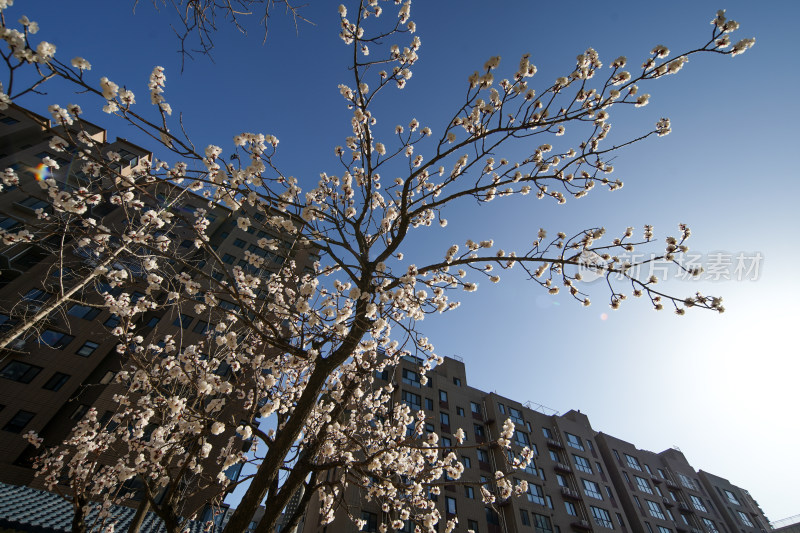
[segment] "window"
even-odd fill
[[[637,459],[634,457],[630,455],[626,454],[623,455],[625,455],[628,466],[636,470],[641,471],[642,471],[642,469]]]
[[[114,328],[118,326],[120,324],[121,320],[118,315],[112,314],[104,323],[103,325],[108,328]]]
[[[452,442],[450,438],[446,437],[442,437],[440,443],[441,441],[441,446],[445,448],[449,448],[452,446]]]
[[[649,510],[650,515],[656,518],[663,519],[664,521],[665,517],[658,503],[649,500],[645,500]]]
[[[447,402],[448,400],[447,392],[443,390],[439,390],[439,398],[440,402]]]
[[[669,491],[670,498],[674,501],[677,502],[677,498],[675,492],[671,491]]]
[[[567,514],[571,515],[572,516],[577,516],[577,511],[575,506],[572,502],[566,501],[564,503]]]
[[[593,473],[590,463],[586,458],[573,454],[575,465],[578,470],[589,474]]]
[[[529,515],[527,511],[523,509],[520,509],[520,516],[521,524],[525,526],[530,526],[531,524]]]
[[[669,520],[675,522],[675,518],[671,511],[669,509],[665,509],[665,511]]]
[[[581,441],[580,437],[566,432],[565,433],[568,445],[579,450],[584,451],[584,448]]]
[[[663,494],[660,488],[656,485],[654,485],[654,489],[658,495],[663,497]]]
[[[36,413],[20,410],[6,424],[3,428],[4,431],[8,431],[14,433],[20,433],[34,417]]]
[[[425,398],[425,410],[428,411],[433,411],[434,409],[434,404],[433,400],[429,398]]]
[[[643,492],[649,494],[653,494],[653,491],[651,489],[647,480],[641,477],[633,475],[639,488]]]
[[[365,511],[362,511],[361,516],[361,520],[364,521],[364,525],[361,529],[361,531],[370,532],[374,533],[378,531],[378,519],[377,514]]]
[[[453,377],[453,381],[454,385],[459,386],[463,385],[462,384],[461,379],[457,377]]]
[[[227,264],[233,264],[236,260],[235,256],[225,253],[222,257],[222,261]]]
[[[553,450],[549,450],[549,455],[551,460],[557,463],[561,462],[557,452]]]
[[[84,416],[89,410],[89,406],[84,404],[80,404],[72,413],[69,417],[73,420],[81,420]],[[148,436],[149,439],[149,433]]]
[[[633,498],[635,502],[637,507],[640,509],[642,508],[641,503],[638,497],[637,496],[633,496]]]
[[[614,529],[611,519],[610,513],[604,509],[591,506],[590,505],[590,509],[595,523],[601,527],[610,529]]]
[[[523,427],[524,423],[521,412],[517,409],[509,406],[509,415],[512,421],[517,424]]]
[[[702,520],[708,533],[718,533],[718,529],[713,521],[707,518],[702,518]]]
[[[689,496],[691,500],[693,505],[698,511],[707,512],[707,510],[701,499],[699,497],[690,494]]]
[[[17,204],[21,206],[33,211],[40,209],[45,209],[49,207],[49,202],[37,198],[32,196],[29,196]]]
[[[749,527],[753,527],[753,525],[747,514],[741,511],[737,511],[739,516],[741,520],[744,525]]]
[[[672,533],[671,529],[658,525],[657,527],[659,531],[659,533]]]
[[[236,238],[233,242],[234,247],[243,248],[247,245],[246,241]]]
[[[623,528],[625,528],[625,525],[621,514],[620,513],[616,513],[616,515],[619,525]]]
[[[442,412],[440,414],[440,421],[443,426],[449,426],[450,422],[448,413]]]
[[[582,479],[585,494],[590,497],[595,499],[602,500],[603,498],[598,484],[590,480]]]
[[[445,497],[446,511],[448,515],[457,515],[457,508],[456,499],[451,497]]]
[[[647,526],[648,533],[654,533],[652,528],[650,524],[647,522],[645,522],[646,528]]]
[[[173,323],[174,326],[179,327],[183,329],[187,329],[191,323],[193,321],[194,317],[184,314],[180,314]]]
[[[199,320],[193,328],[192,330],[194,333],[201,334],[205,334],[208,329],[209,323],[205,321]]]
[[[42,289],[34,288],[26,292],[22,297],[22,301],[29,302],[38,303],[42,303],[49,299],[50,295]]]
[[[478,523],[474,520],[468,520],[468,524],[467,528],[474,533],[479,533],[479,528]],[[487,508],[487,511],[491,510]]]
[[[536,533],[552,533],[553,530],[550,519],[546,516],[533,513],[534,522],[534,526]]]
[[[13,117],[3,115],[0,119],[0,123],[7,125],[13,125],[19,123],[19,121],[18,120],[13,118]]]
[[[417,411],[421,409],[421,397],[408,391],[402,391],[402,401],[411,408],[412,411]]]
[[[471,412],[480,415],[481,413],[481,405],[475,402],[470,402],[470,404]]]
[[[465,416],[465,412],[463,408],[457,406],[456,409],[457,415],[462,417]]]
[[[527,446],[530,442],[527,434],[523,432],[519,431],[515,431],[514,436],[514,442],[521,446]]]
[[[694,483],[693,480],[684,475],[685,474],[678,473],[678,476],[682,485],[687,488],[695,490],[697,490],[697,488]]]
[[[643,465],[648,474],[652,475],[652,472],[649,466],[645,463]]]
[[[54,349],[62,349],[68,345],[75,337],[59,331],[47,329],[39,335],[38,341],[40,344],[44,344]]]
[[[68,309],[67,314],[73,316],[81,318],[87,320],[93,320],[100,313],[100,309],[88,306],[77,304],[75,304]]]
[[[666,479],[665,471],[659,468],[658,471],[659,476],[663,479]]]
[[[553,436],[551,431],[549,428],[543,427],[542,430],[544,437],[549,439],[553,438]]]
[[[729,502],[735,505],[740,505],[740,503],[733,493],[731,491],[727,490],[723,490],[724,493]]]
[[[487,523],[491,525],[499,525],[499,516],[491,507],[485,507],[485,511]]]
[[[71,376],[64,373],[56,372],[45,384],[42,388],[53,391],[58,391],[68,380]]]
[[[543,490],[541,486],[531,483],[528,484],[527,498],[529,502],[536,503],[542,505],[546,505]]]
[[[489,458],[487,452],[481,448],[477,449],[477,458],[479,462],[488,463],[489,463]]]
[[[402,374],[402,382],[416,388],[420,388],[420,377],[418,373],[408,369],[403,369]]]
[[[591,441],[592,440],[587,439],[586,441],[588,449],[592,452],[595,452],[594,447]]]
[[[469,499],[474,499],[474,488],[470,486],[465,486],[465,497]]]
[[[26,384],[30,383],[39,373],[44,368],[37,366],[28,364],[21,361],[10,361],[0,372],[0,376],[10,380]]]
[[[91,341],[86,341],[76,352],[76,354],[86,357],[90,356],[99,346],[99,344],[95,342]]]

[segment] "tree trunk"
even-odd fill
[[[71,525],[72,533],[87,533],[87,528],[85,519],[88,511],[87,502],[85,498],[80,496],[74,496],[73,503],[74,512]]]
[[[128,529],[128,533],[138,533],[146,515],[150,508],[150,503],[148,499],[144,498],[138,507],[135,515],[130,524]]]

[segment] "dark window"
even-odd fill
[[[584,449],[581,439],[578,436],[565,432],[566,439],[568,445],[579,450],[583,451]]]
[[[197,323],[192,330],[194,333],[203,334],[208,330],[208,326],[209,326],[208,322],[200,320]]]
[[[546,505],[546,503],[543,490],[541,486],[535,484],[529,483],[528,485],[527,498],[529,502],[536,503],[542,505]]]
[[[71,419],[76,420],[81,420],[88,411],[90,407],[84,404],[81,404],[74,410],[70,416]]]
[[[4,378],[26,384],[31,382],[43,368],[38,366],[28,364],[21,361],[11,361],[0,371],[0,375]]]
[[[434,403],[432,399],[430,398],[425,398],[425,410],[428,411],[433,411],[434,407]]]
[[[526,446],[530,443],[528,435],[526,433],[519,431],[515,431],[514,436],[514,442],[521,446]]]
[[[33,288],[28,291],[22,298],[23,301],[30,302],[43,303],[48,299],[50,295],[43,290],[37,288]]]
[[[475,533],[479,533],[479,528],[478,523],[474,520],[468,520],[468,527],[467,525],[468,530],[472,530]],[[487,512],[491,509],[487,508]]]
[[[454,385],[459,386],[462,384],[460,378],[456,377],[454,377],[453,380]]]
[[[440,420],[442,425],[445,426],[449,426],[450,422],[448,413],[441,412],[440,415]]]
[[[0,117],[0,123],[7,125],[13,125],[19,123],[19,120],[9,116],[4,116]]]
[[[590,474],[594,473],[593,472],[590,463],[587,459],[577,455],[573,454],[575,466],[576,466],[577,470]]]
[[[14,433],[21,433],[27,424],[34,418],[35,414],[31,412],[20,410],[14,416],[3,428],[4,431],[8,431]]]
[[[601,500],[603,499],[600,489],[598,484],[590,480],[582,479],[585,494],[590,497]]]
[[[81,318],[87,320],[93,320],[100,313],[100,309],[89,306],[82,305],[78,304],[75,304],[68,309],[67,314],[73,316]]]
[[[232,255],[226,253],[227,254],[223,254],[222,261],[227,264],[232,264],[235,262],[236,258]]]
[[[243,248],[247,245],[246,241],[237,238],[237,239],[234,240],[233,245],[239,248]]]
[[[77,354],[86,357],[90,356],[99,346],[99,344],[92,341],[86,341],[76,353]]]
[[[550,519],[546,516],[533,513],[534,522],[534,526],[536,533],[552,533],[552,527]]]
[[[32,196],[29,196],[17,204],[30,210],[35,211],[39,209],[44,209],[48,208],[50,204],[46,201]]]
[[[465,497],[469,499],[474,499],[474,488],[470,486],[465,486]]]
[[[474,413],[481,414],[481,405],[475,402],[470,402],[471,411]]]
[[[464,408],[456,406],[456,412],[458,416],[465,416]]]
[[[194,317],[184,314],[180,314],[173,323],[174,326],[184,328],[182,329],[187,329],[191,323],[193,321]]]
[[[118,326],[120,324],[121,320],[119,316],[113,314],[104,322],[104,326],[110,328],[114,328]]]
[[[485,511],[487,523],[490,525],[499,525],[499,516],[491,507],[485,507]]]
[[[48,329],[41,333],[38,339],[40,344],[44,344],[55,349],[62,349],[68,345],[74,338],[74,336],[54,330]]]
[[[523,509],[520,509],[520,516],[522,525],[526,526],[530,526],[531,524],[529,515],[527,511]]]
[[[445,498],[446,506],[446,511],[448,515],[455,515],[457,514],[457,510],[456,499],[451,497],[447,497]]]
[[[439,396],[440,402],[447,402],[448,400],[447,392],[443,390],[440,390],[439,392]]]
[[[417,411],[421,409],[421,398],[419,395],[406,391],[402,391],[402,399],[404,403],[410,407],[412,411]]]
[[[58,391],[69,379],[71,376],[60,372],[56,372],[45,384],[42,388],[53,391]]]
[[[593,516],[595,523],[600,526],[606,528],[610,529],[614,529],[609,512],[604,509],[590,506],[591,512]]]
[[[159,322],[161,317],[155,316],[149,319],[145,326],[146,327],[151,328],[155,327],[158,322]]]

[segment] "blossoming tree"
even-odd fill
[[[538,232],[529,251],[496,251],[492,240],[469,240],[448,247],[435,262],[415,263],[414,246],[433,225],[447,225],[447,211],[466,201],[486,203],[526,194],[534,201],[573,202],[599,187],[613,191],[622,187],[609,161],[618,149],[670,131],[670,121],[662,117],[650,131],[607,147],[611,111],[621,106],[644,107],[651,96],[642,89],[661,77],[676,74],[693,54],[738,55],[754,44],[753,39],[729,40],[739,25],[718,11],[710,40],[672,57],[665,46],[656,46],[640,65],[618,56],[604,69],[597,51],[588,48],[564,76],[533,86],[537,69],[527,53],[510,69],[494,56],[466,79],[466,96],[453,104],[451,119],[435,125],[404,117],[391,135],[377,135],[375,105],[385,94],[409,84],[421,45],[408,1],[389,3],[394,14],[384,14],[385,1],[363,0],[353,10],[339,6],[341,39],[352,51],[351,70],[338,88],[350,114],[352,133],[335,150],[340,164],[305,190],[279,166],[277,137],[242,132],[227,149],[213,145],[199,151],[176,122],[165,96],[165,72],[156,66],[148,82],[152,108],[141,110],[133,92],[104,77],[94,81],[87,59],[59,60],[53,44],[33,41],[37,24],[23,17],[16,30],[7,18],[10,1],[0,1],[6,80],[0,103],[3,107],[57,77],[95,96],[106,112],[140,129],[160,144],[159,158],[123,176],[113,164],[120,154],[107,153],[83,131],[80,107],[49,105],[55,125],[51,149],[72,152],[90,182],[70,190],[51,178],[29,183],[10,168],[2,175],[5,186],[33,187],[51,203],[27,228],[3,231],[4,243],[47,241],[56,232],[88,258],[79,277],[61,281],[60,296],[3,336],[1,348],[28,334],[37,322],[75,299],[107,308],[122,318],[116,334],[125,368],[117,377],[119,410],[110,421],[100,421],[92,410],[64,446],[46,451],[37,464],[53,488],[67,471],[72,494],[87,500],[123,501],[122,483],[137,478],[144,485],[147,503],[177,532],[185,517],[196,512],[178,506],[188,489],[218,485],[220,498],[233,487],[224,476],[207,475],[246,461],[254,466],[246,491],[227,527],[244,532],[257,506],[266,500],[266,512],[257,531],[272,531],[290,498],[303,486],[305,494],[290,524],[296,523],[313,493],[319,494],[327,521],[340,509],[345,487],[357,485],[382,505],[386,519],[380,530],[399,529],[409,519],[428,532],[443,518],[431,497],[448,478],[460,479],[463,469],[453,452],[439,447],[437,434],[425,432],[425,414],[393,400],[393,385],[376,386],[374,372],[393,367],[404,354],[420,357],[422,375],[440,360],[417,324],[428,314],[454,311],[460,291],[476,291],[479,281],[499,282],[502,271],[519,268],[551,295],[566,289],[579,305],[591,304],[580,283],[587,268],[606,280],[613,309],[630,295],[681,314],[690,306],[723,312],[719,297],[672,295],[660,290],[654,278],[639,279],[637,266],[618,257],[636,248],[657,251],[658,259],[673,260],[687,249],[688,227],[660,243],[648,225],[639,233],[628,227],[607,241],[603,227],[590,228],[573,235]],[[258,228],[289,236],[297,250],[314,250],[321,258],[308,273],[289,260],[270,277],[260,274],[266,254],[247,252],[248,267],[228,265],[209,244],[207,211],[178,212],[182,199],[193,192],[234,212],[240,229]],[[213,326],[199,342],[186,343],[177,335],[141,336],[135,329],[144,312],[183,308],[207,315]],[[509,475],[526,465],[533,452],[527,449],[497,472],[493,491],[480,487],[489,504],[526,491],[524,484],[512,486]],[[168,235],[179,230],[193,232],[193,253],[182,253]],[[508,448],[515,427],[508,421],[496,442]],[[257,247],[266,252],[278,249],[274,239],[262,238]],[[238,309],[219,309],[221,298],[237,302]],[[242,440],[256,443],[248,453],[240,452]],[[170,200],[155,201],[159,186]],[[136,287],[146,290],[138,299],[131,296]]]

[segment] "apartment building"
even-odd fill
[[[680,451],[672,449],[657,453],[640,450],[633,445],[595,430],[586,415],[574,409],[562,415],[535,404],[521,402],[468,386],[465,365],[461,359],[448,357],[428,374],[428,382],[422,386],[418,372],[419,361],[405,357],[398,366],[377,376],[376,384],[395,383],[394,401],[403,402],[415,411],[424,410],[426,414],[426,430],[440,434],[439,444],[446,447],[454,441],[453,433],[460,427],[467,435],[466,443],[480,446],[463,450],[460,455],[465,468],[461,479],[482,484],[491,489],[495,471],[502,469],[507,459],[506,451],[488,444],[499,436],[504,421],[510,418],[516,425],[512,448],[514,454],[526,445],[534,451],[535,458],[526,469],[518,471],[515,477],[528,481],[528,494],[491,506],[485,505],[475,488],[461,484],[447,485],[435,499],[442,517],[459,519],[456,531],[473,531],[477,533],[587,533],[611,530],[626,533],[753,533],[769,530],[763,513],[745,491],[732,486],[726,480],[694,471]],[[366,521],[365,531],[377,531],[384,518],[378,505],[363,500],[357,489],[351,488],[347,496],[350,515]],[[722,505],[715,500],[706,483],[714,483],[716,497],[733,493],[756,529],[733,528],[724,517]],[[356,528],[342,511],[329,526],[320,526],[317,501],[312,499],[306,516],[304,533],[356,532]],[[414,531],[413,525],[407,522],[406,531]]]
[[[36,452],[21,436],[30,430],[36,431],[49,446],[61,442],[90,408],[95,407],[103,420],[111,417],[118,405],[112,397],[122,389],[113,380],[123,361],[116,350],[118,340],[108,332],[119,324],[120,318],[104,309],[69,301],[9,348],[0,352],[0,481],[15,485],[42,486],[33,476],[31,465]],[[266,213],[244,208],[254,223],[246,231],[239,227],[230,209],[167,183],[151,184],[148,197],[156,203],[169,203],[174,213],[189,219],[201,208],[210,222],[207,232],[209,244],[221,261],[213,262],[194,246],[194,234],[187,225],[176,224],[170,231],[170,240],[175,244],[174,257],[218,280],[222,278],[222,270],[238,265],[250,273],[267,277],[291,260],[301,272],[319,258],[311,248],[300,246],[294,236],[262,223]],[[43,117],[12,105],[0,114],[0,169],[13,168],[19,173],[21,184],[0,191],[0,228],[11,231],[37,219],[37,210],[49,207],[35,177],[43,157],[55,159],[61,167],[50,174],[65,190],[88,181],[69,154],[49,149],[50,138],[62,130]],[[75,273],[92,265],[84,250],[67,235],[53,234],[48,246],[25,243],[0,244],[0,334],[39,311],[43,305],[56,299],[60,281],[68,286]],[[200,316],[189,306],[179,310],[145,312],[137,324],[137,332],[147,339],[172,333],[186,343],[196,342],[214,323],[220,312],[240,311],[238,304],[221,297],[218,308]],[[83,120],[73,126],[87,134],[105,152],[115,151],[121,158],[110,164],[124,177],[153,159],[152,153],[123,139],[109,140],[105,130]],[[109,226],[126,222],[121,210],[105,202],[92,210],[91,215]],[[264,250],[256,244],[263,236],[279,243],[276,251]],[[248,252],[265,258],[262,267],[256,268],[245,259]],[[133,299],[143,296],[146,285],[142,282],[141,291],[132,292]],[[200,502],[216,489],[212,488],[196,497]],[[136,265],[129,264],[131,276],[136,279]],[[235,479],[239,472],[234,468],[226,474]],[[96,287],[113,293],[121,289]],[[298,226],[302,222],[286,217]],[[134,286],[125,286],[129,293]]]

